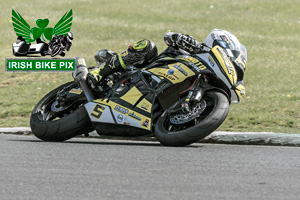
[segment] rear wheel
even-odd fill
[[[203,95],[202,100],[193,104],[190,108],[190,112],[186,113],[181,108],[182,101],[177,101],[175,104],[165,111],[159,119],[156,125],[155,132],[156,137],[161,144],[168,146],[185,146],[200,140],[204,138],[214,131],[222,124],[226,117],[229,111],[229,102],[226,96],[220,92],[214,91],[209,91]]]
[[[93,130],[89,117],[83,105],[87,101],[84,99],[78,99],[68,103],[59,103],[57,100],[57,95],[64,90],[69,90],[78,86],[74,82],[70,82],[60,86],[49,93],[39,101],[33,110],[30,120],[30,124],[33,134],[40,139],[46,141],[63,141],[71,138],[75,136],[87,133]]]

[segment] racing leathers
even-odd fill
[[[146,39],[142,39],[130,45],[127,50],[120,54],[104,49],[99,51],[95,54],[95,58],[98,68],[88,73],[87,71],[82,69],[76,70],[73,75],[76,82],[86,77],[89,84],[93,87],[101,80],[110,74],[126,69],[129,66],[139,67],[143,67],[150,63],[158,57],[157,48],[155,44],[151,41]],[[173,32],[169,32],[164,34],[164,40],[168,47],[166,50],[162,52],[159,56],[160,57],[164,55],[173,56],[177,56],[174,54],[180,54],[180,50],[190,53],[197,53],[201,52],[201,44],[191,36]]]

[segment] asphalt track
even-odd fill
[[[155,200],[162,199],[240,199],[299,199],[300,195],[300,161],[299,156],[300,148],[296,147],[216,144],[198,143],[183,148],[163,147],[158,142],[146,141],[109,140],[94,138],[75,138],[63,143],[43,142],[32,136],[0,134],[0,184],[0,199],[105,199],[125,199],[136,200],[151,199]]]

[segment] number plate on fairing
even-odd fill
[[[89,115],[90,119],[92,122],[116,124],[125,125],[136,127],[148,130],[150,130],[151,126],[151,119],[142,115],[141,114],[115,103],[111,101],[107,103],[104,101],[98,100],[101,102],[103,102],[103,104],[101,103],[90,102],[85,105],[85,107]],[[107,105],[103,105],[105,104],[109,104]]]
[[[111,123],[115,123],[115,122],[111,114],[109,107],[104,105],[99,104],[92,102],[90,102],[85,105],[85,106],[90,118],[92,122],[96,122]]]

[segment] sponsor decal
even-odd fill
[[[187,57],[189,58],[181,57],[183,58],[179,58],[181,59],[190,63],[190,64],[193,68],[194,69],[198,72],[202,71],[200,70],[205,70],[206,68],[204,64],[197,59],[193,57]]]
[[[176,79],[180,79],[174,74],[175,70],[173,69],[169,69],[167,73],[169,75],[173,75]]]
[[[72,88],[74,89],[71,89],[69,93],[80,94],[81,94],[83,90],[79,89],[78,89]]]
[[[133,43],[132,46],[132,48],[136,50],[140,50],[146,48],[147,44],[147,40],[145,39],[138,41]]]
[[[193,69],[198,72],[202,72],[201,71],[195,64],[191,63],[190,62],[190,67],[191,65]]]
[[[171,70],[168,70],[167,74],[169,75],[173,75],[175,71],[174,69],[169,69]]]
[[[178,70],[183,74],[186,76],[188,76],[188,73],[185,71],[180,67],[181,65],[182,64],[178,65],[176,64],[172,66],[174,67]]]
[[[141,121],[141,118],[135,115],[133,111],[132,113],[130,113],[127,115],[133,118],[139,120],[137,121]]]
[[[223,59],[227,69],[227,70],[230,75],[233,71],[234,73],[233,68],[233,67],[229,59],[226,54],[222,49],[218,48],[217,48]],[[234,74],[233,75],[234,77]]]
[[[209,55],[208,59],[211,65],[214,67],[215,63],[211,57]]]
[[[222,40],[229,44],[229,40],[228,39],[225,35],[222,35],[220,36]]]
[[[139,108],[145,111],[150,113],[151,111],[152,105],[148,100],[144,98],[144,99],[139,102],[141,103],[138,103],[137,108]]]
[[[121,114],[122,118],[122,121],[119,121],[120,123],[123,122],[124,125],[130,125],[130,123],[127,117],[122,115]],[[121,116],[120,119],[121,120]],[[118,115],[118,117],[119,117],[119,116]]]
[[[122,122],[124,117],[122,116],[124,115],[119,114],[117,117],[117,121],[120,122]]]
[[[128,110],[117,105],[115,105],[117,106],[113,109],[124,114],[127,114],[128,112]]]
[[[142,123],[142,126],[147,127],[148,127],[149,124],[149,120],[147,119]]]
[[[167,74],[160,72],[158,72],[158,75],[161,75],[168,79],[175,81],[174,80],[176,79],[171,76]]]
[[[141,106],[142,109],[147,110],[149,109],[149,104],[143,103]]]

